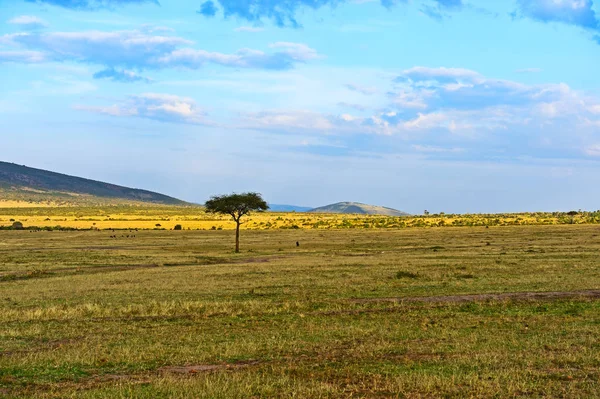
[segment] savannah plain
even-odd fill
[[[196,207],[19,207],[9,204],[0,209],[0,346],[0,397],[11,398],[362,398],[468,398],[527,397],[600,398],[600,214],[432,215],[425,217],[396,217],[265,213],[248,216],[241,235],[241,254],[233,253],[233,223],[224,217],[205,214]],[[8,230],[15,221],[22,222],[26,230]]]

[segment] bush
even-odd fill
[[[24,228],[23,224],[21,222],[17,221],[12,224],[12,229],[17,230],[23,230]]]
[[[182,226],[179,224],[178,224],[174,226],[173,230],[182,230]]]

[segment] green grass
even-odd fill
[[[241,255],[233,253],[232,231],[139,231],[134,238],[109,238],[114,233],[93,231],[61,232],[0,231],[0,397],[73,398],[246,398],[449,397],[547,397],[586,398],[600,397],[600,300],[580,298],[545,300],[486,300],[465,303],[443,302],[375,301],[371,299],[491,293],[587,290],[600,288],[600,230],[592,225],[384,230],[285,230],[243,231]],[[180,373],[171,372],[169,367],[215,365],[214,370]]]

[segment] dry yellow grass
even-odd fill
[[[83,229],[171,229],[180,224],[184,230],[227,230],[235,228],[235,223],[227,216],[206,213],[199,207],[150,206],[144,205],[53,207],[37,203],[37,207],[26,206],[26,202],[10,208],[11,201],[0,202],[0,228],[10,226],[16,221],[22,222],[25,227]],[[575,215],[557,212],[551,213],[494,214],[449,215],[443,214],[423,216],[392,217],[373,215],[286,213],[265,212],[252,214],[244,218],[242,228],[263,230],[278,229],[338,229],[365,228],[370,229],[420,227],[491,226],[578,224],[600,224],[600,212],[581,212]]]
[[[50,207],[54,207],[61,206],[57,203],[52,201],[44,202],[31,202],[27,201],[9,200],[0,200],[0,208],[29,208]]]

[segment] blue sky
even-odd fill
[[[251,190],[262,192],[269,202],[314,206],[349,200],[388,206],[411,212],[489,212],[588,209],[600,209],[600,2],[589,0],[224,0],[192,1],[96,0],[0,0],[0,159],[26,165],[162,192],[190,201],[204,202],[210,195]]]

